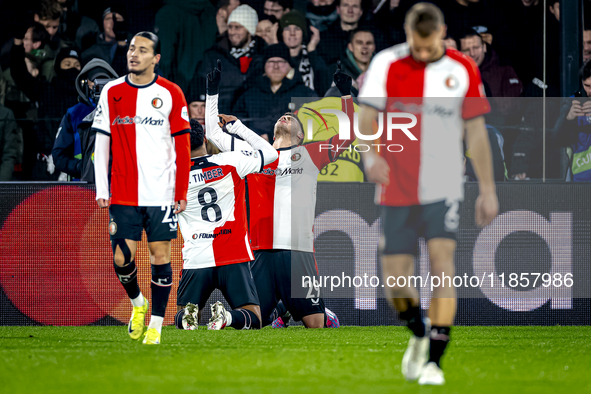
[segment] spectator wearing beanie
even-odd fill
[[[281,17],[278,35],[279,40],[284,43],[289,49],[292,63],[301,76],[305,85],[322,96],[328,88],[330,84],[330,79],[327,75],[327,68],[325,63],[317,54],[316,48],[320,40],[320,32],[315,28],[310,26],[311,37],[309,37],[306,21],[302,14],[297,11],[290,11]]]
[[[318,97],[315,92],[305,86],[298,72],[294,70],[289,49],[283,42],[266,48],[262,55],[262,59],[264,66],[264,74],[258,77],[254,85],[248,89],[238,100],[234,114],[241,119],[251,119],[243,123],[259,134],[267,134],[272,138],[274,125],[278,118],[288,111],[292,97]]]
[[[250,64],[263,50],[266,45],[265,41],[260,37],[256,36],[256,29],[258,18],[256,11],[248,5],[241,5],[233,11],[228,19],[228,31],[224,33],[215,45],[205,52],[200,74],[203,78],[216,67],[218,58],[222,63],[223,77],[219,87],[219,107],[220,113],[232,113],[235,102],[240,95],[251,83],[253,76],[249,70],[254,66]]]

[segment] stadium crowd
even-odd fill
[[[80,71],[94,59],[105,61],[96,76],[126,75],[126,53],[130,38],[140,30],[154,31],[161,40],[162,58],[156,72],[180,86],[185,93],[191,117],[205,123],[205,75],[221,60],[225,76],[220,85],[220,113],[233,114],[264,138],[272,138],[272,125],[279,116],[293,108],[292,98],[331,97],[332,76],[339,60],[344,72],[353,77],[354,95],[361,84],[373,56],[382,49],[405,41],[403,26],[404,15],[417,0],[153,0],[132,0],[85,2],[77,0],[38,0],[25,14],[14,0],[3,5],[0,21],[0,181],[42,181],[80,179],[80,174],[68,170],[68,159],[75,160],[82,148],[78,128],[96,105],[96,100],[83,89],[90,77],[80,78]],[[446,47],[456,48],[474,59],[480,70],[493,110],[486,118],[493,149],[496,180],[542,178],[542,102],[510,99],[518,97],[541,98],[544,86],[550,101],[546,108],[546,129],[557,131],[547,133],[546,178],[586,180],[585,176],[573,176],[574,163],[565,174],[559,164],[563,145],[583,155],[591,148],[591,141],[571,144],[571,134],[557,142],[558,128],[574,117],[566,117],[560,97],[560,23],[559,0],[549,0],[545,9],[541,0],[434,0],[443,9],[448,30]],[[321,173],[323,181],[363,181],[362,163],[349,153],[347,174],[332,177]],[[591,23],[585,23],[581,50],[583,60],[591,60]],[[466,177],[473,180],[470,164],[467,160]],[[582,88],[575,96],[587,96],[586,90]],[[82,102],[79,113],[70,109]],[[544,33],[546,45],[546,62],[544,66]]]

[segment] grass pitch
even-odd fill
[[[343,327],[339,329],[307,330],[297,327],[256,331],[208,331],[201,327],[198,331],[188,332],[165,327],[161,345],[149,347],[129,339],[125,327],[0,327],[0,393],[167,393],[196,392],[229,393],[253,392],[260,393],[425,393],[575,393],[591,392],[591,327],[455,327],[452,333],[452,342],[443,361],[447,384],[442,387],[423,387],[405,381],[400,372],[400,363],[409,335],[403,327]]]

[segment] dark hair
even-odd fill
[[[276,3],[281,6],[284,10],[290,8],[288,9],[293,10],[293,0],[264,0],[266,1],[264,2],[269,1],[273,3]]]
[[[358,33],[363,32],[371,33],[374,38],[374,45],[375,43],[375,35],[373,31],[370,28],[366,27],[360,27],[356,29],[355,29],[350,32],[349,38],[349,42],[352,43],[355,35]]]
[[[482,44],[484,41],[482,35],[478,33],[475,29],[470,28],[466,28],[468,29],[463,30],[459,36],[459,40],[477,36],[478,37],[480,38]]]
[[[581,68],[580,71],[580,75],[583,81],[591,77],[591,60],[587,60]]]
[[[40,42],[44,43],[48,41],[49,39],[49,35],[43,25],[37,22],[33,22],[30,27],[32,27],[33,28],[32,33],[32,41],[35,42]]]
[[[152,41],[153,43],[154,54],[156,55],[160,54],[161,48],[160,41],[157,35],[151,32],[147,31],[143,31],[134,35],[134,37],[141,37],[146,38]]]
[[[55,0],[43,0],[37,12],[37,14],[40,20],[53,20],[60,19],[62,15],[63,11],[61,5]]]
[[[191,150],[195,150],[203,146],[205,133],[202,125],[195,119],[190,119],[190,128],[191,126],[190,135],[190,140]]]
[[[444,17],[442,11],[436,6],[434,4],[421,2],[414,5],[408,12],[405,17],[405,25],[412,31],[418,33],[420,37],[424,38],[429,36],[438,30],[444,23]]]
[[[360,7],[364,12],[365,13],[364,0],[359,0],[360,2]],[[336,0],[336,6],[341,6],[342,0]]]
[[[263,16],[258,20],[260,24],[260,22],[266,20],[270,21],[273,24],[277,23],[280,21],[273,15],[271,15],[263,14]]]

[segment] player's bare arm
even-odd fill
[[[498,202],[494,180],[492,166],[492,157],[488,135],[486,130],[485,121],[483,116],[478,117],[465,121],[466,136],[465,136],[474,169],[478,179],[480,193],[476,201],[476,210],[475,212],[476,224],[481,227],[488,225],[498,213]]]

